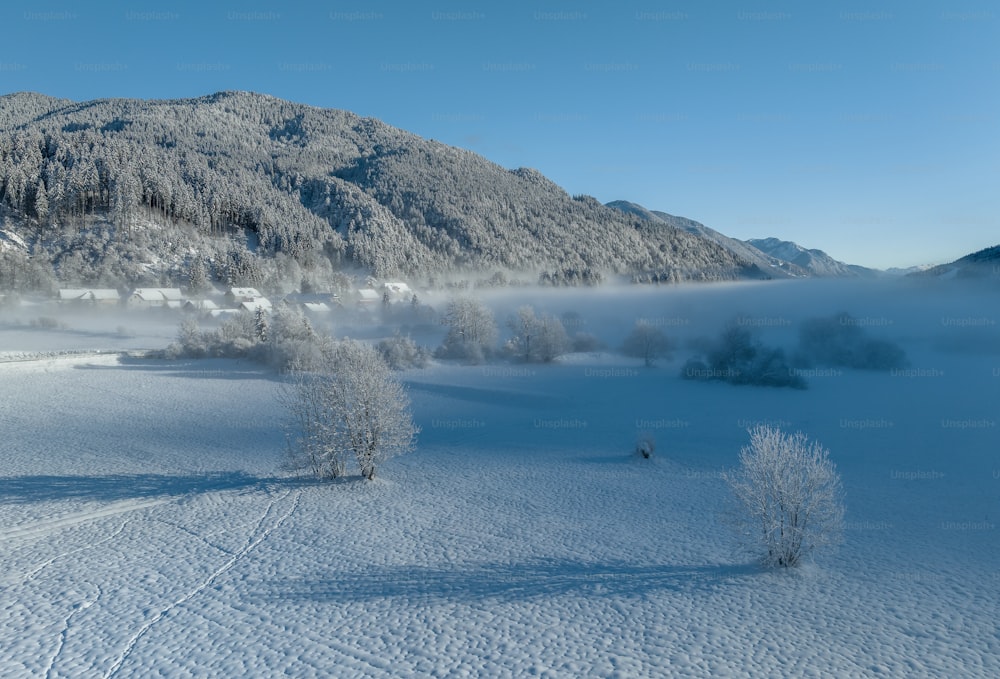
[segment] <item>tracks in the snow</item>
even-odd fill
[[[211,586],[219,578],[243,560],[275,530],[279,528],[295,511],[300,501],[301,491],[296,492],[292,500],[286,501],[293,492],[289,490],[280,496],[271,500],[247,538],[245,544],[224,563],[199,584],[162,608],[131,635],[124,648],[103,676],[107,679],[116,675],[131,655],[136,645],[149,630],[173,610],[187,602]],[[287,505],[284,510],[279,511],[279,505]]]
[[[62,629],[59,635],[57,645],[46,666],[44,675],[47,679],[53,676],[57,661],[61,655],[71,628],[73,619],[76,615],[88,609],[99,600],[103,593],[101,587],[97,584],[95,594],[74,606],[72,610],[63,621]]]
[[[62,529],[98,519],[161,505],[174,501],[177,497],[162,497],[160,498],[140,500],[132,499],[115,502],[103,506],[97,509],[86,510],[5,529],[0,529],[0,542],[14,539],[35,537]]]

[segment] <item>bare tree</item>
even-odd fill
[[[798,565],[803,557],[817,548],[835,543],[839,540],[844,513],[840,480],[826,449],[816,442],[811,442],[801,433],[789,435],[776,428],[758,426],[749,430],[751,444],[740,451],[740,468],[725,473],[725,478],[740,506],[740,511],[736,518],[736,526],[744,538],[764,552],[765,565],[789,567]]]
[[[443,319],[445,324],[449,326],[449,331],[437,354],[440,358],[460,358],[476,363],[481,362],[493,352],[497,339],[497,327],[492,311],[476,299],[465,297],[452,299],[449,303]]]
[[[288,463],[292,469],[306,469],[319,479],[333,479],[343,477],[346,473],[349,451],[342,447],[335,432],[335,428],[338,415],[329,396],[330,386],[330,375],[325,373],[300,371],[293,373],[280,397],[289,414],[288,428],[289,434]]]
[[[570,349],[571,344],[561,320],[545,313],[536,316],[532,306],[523,306],[518,309],[517,315],[510,318],[507,324],[513,334],[507,346],[509,352],[527,362],[550,362]]]
[[[293,465],[310,469],[320,478],[336,478],[345,474],[347,457],[353,455],[364,479],[373,479],[379,466],[390,458],[411,451],[418,428],[413,424],[409,409],[409,400],[401,383],[394,378],[384,360],[373,347],[353,340],[344,340],[333,345],[328,352],[326,366],[320,371],[296,373],[291,383],[292,389],[284,398],[291,410],[293,422],[300,432],[291,452]]]
[[[623,346],[623,352],[628,356],[643,359],[646,366],[650,367],[654,365],[656,359],[668,357],[672,353],[673,346],[667,335],[644,319],[638,319],[632,330],[625,340]]]

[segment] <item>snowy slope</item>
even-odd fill
[[[758,267],[764,276],[778,278],[810,276],[810,272],[786,261],[765,253],[748,243],[727,236],[696,221],[659,211],[652,211],[632,202],[620,200],[607,203],[608,206],[653,222],[662,223],[702,237],[717,243],[731,252],[742,260]]]
[[[1000,244],[970,254],[950,263],[927,267],[909,274],[915,276],[935,277],[944,279],[961,278],[986,278],[997,279],[1000,275]]]
[[[52,356],[2,363],[0,524],[0,675],[17,677],[278,676],[996,676],[1000,669],[995,586],[998,577],[997,356],[938,349],[962,324],[942,322],[983,312],[968,293],[819,285],[793,284],[693,287],[532,297],[540,307],[576,307],[612,343],[620,330],[605,324],[639,311],[673,323],[668,330],[681,337],[710,331],[728,311],[750,308],[768,341],[786,342],[799,318],[845,307],[877,333],[904,343],[915,369],[895,375],[853,372],[812,377],[808,391],[743,388],[682,381],[676,372],[683,355],[655,370],[612,354],[574,355],[550,366],[436,366],[404,373],[422,431],[416,452],[388,463],[377,481],[317,485],[279,472],[283,436],[275,425],[278,378],[242,361],[168,362],[114,355]],[[826,444],[844,479],[847,508],[844,545],[794,572],[762,572],[733,542],[723,522],[728,496],[719,471],[734,464],[748,425],[760,420],[803,431]],[[638,432],[650,431],[658,441],[657,456],[646,462],[629,454]],[[26,352],[25,336],[0,329],[0,351]],[[498,295],[489,301],[499,312],[520,301]],[[47,347],[72,340],[66,333],[54,332]]]
[[[749,239],[746,243],[768,255],[790,263],[808,271],[813,275],[825,277],[854,277],[858,276],[869,277],[877,275],[878,271],[855,265],[846,264],[834,259],[820,249],[809,249],[790,241],[784,241],[773,237],[761,239]]]

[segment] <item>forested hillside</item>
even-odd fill
[[[54,282],[127,286],[154,281],[184,283],[189,276],[206,274],[223,282],[277,287],[322,286],[343,270],[425,280],[448,275],[506,278],[511,275],[557,284],[591,283],[613,274],[639,281],[726,280],[744,275],[749,263],[707,239],[611,209],[588,197],[572,197],[533,169],[506,170],[471,152],[450,147],[345,111],[315,108],[253,93],[226,92],[191,100],[103,100],[75,103],[26,92],[0,98],[0,287],[43,287]]]

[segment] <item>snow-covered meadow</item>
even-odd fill
[[[278,376],[250,362],[230,360],[156,360],[123,351],[164,347],[176,335],[176,318],[68,316],[61,328],[32,328],[0,310],[0,675],[13,677],[354,676],[1000,676],[1000,411],[1000,290],[952,284],[793,282],[784,283],[493,293],[485,297],[501,321],[520,304],[578,316],[580,327],[616,347],[639,316],[674,336],[683,348],[653,369],[612,352],[567,355],[552,365],[438,363],[403,373],[421,431],[415,452],[388,462],[375,480],[319,484],[283,473]],[[735,543],[725,521],[729,494],[719,472],[735,464],[748,427],[760,421],[803,432],[827,446],[844,480],[846,511],[843,545],[796,570],[766,571]],[[815,369],[806,391],[682,381],[685,340],[716,332],[734,316],[770,343],[793,348],[799,320],[849,311],[871,334],[900,343],[912,367],[892,373]],[[657,453],[648,461],[631,452],[643,432],[656,437]],[[390,329],[334,328],[340,334],[376,334]]]

